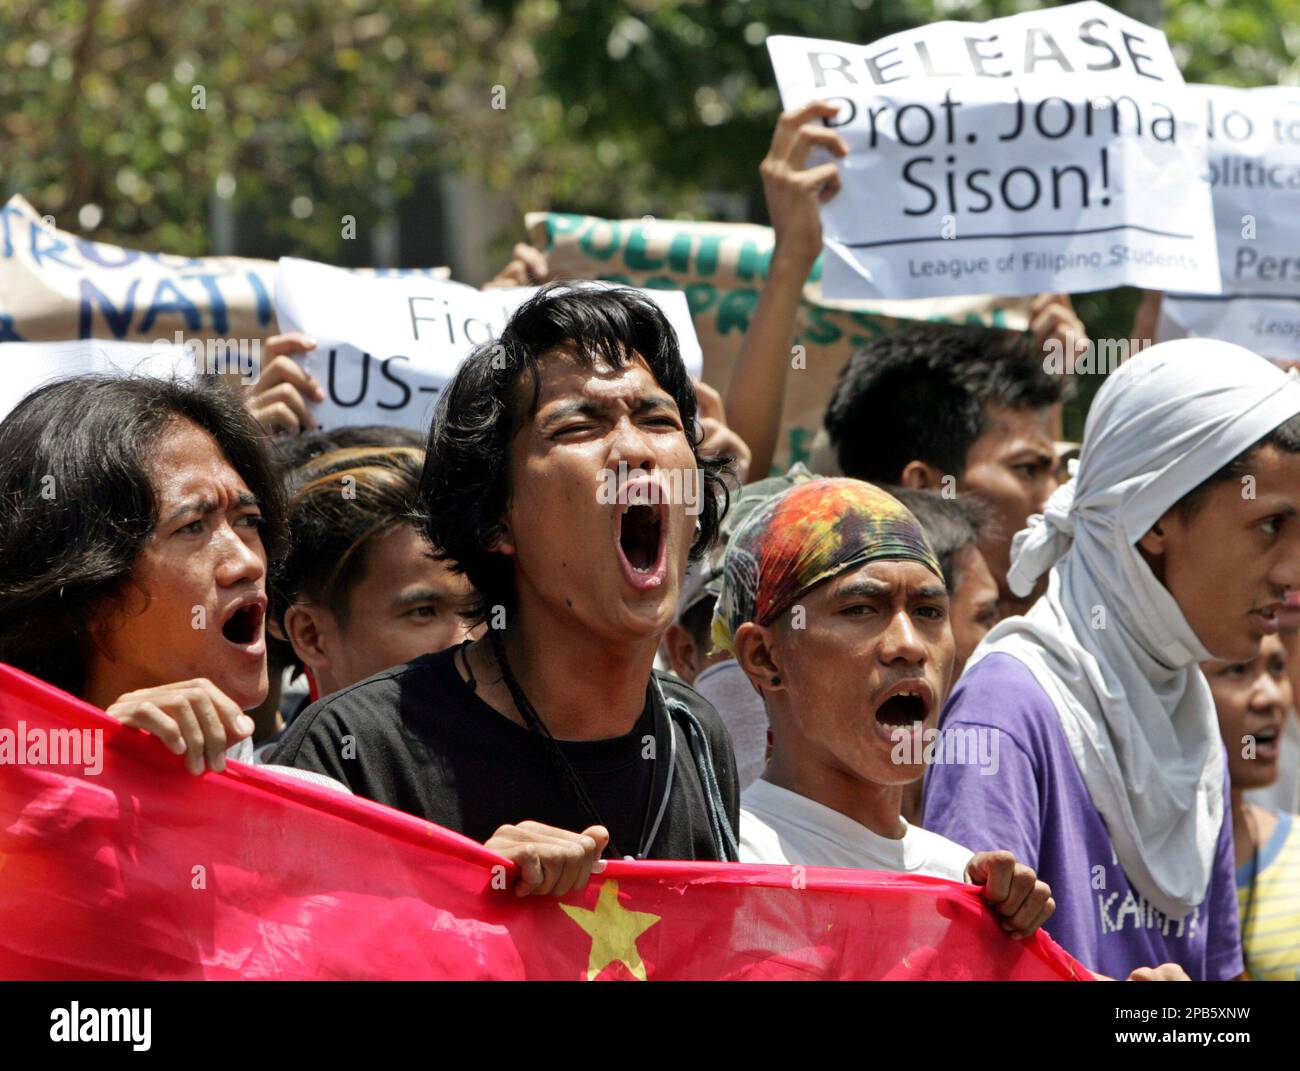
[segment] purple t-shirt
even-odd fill
[[[943,730],[964,730],[965,754],[981,761],[937,763],[928,767],[924,796],[924,826],[974,851],[1009,850],[1051,886],[1057,909],[1045,928],[1056,941],[1091,969],[1122,980],[1137,968],[1175,961],[1195,980],[1234,979],[1243,970],[1236,898],[1233,845],[1225,763],[1225,816],[1206,900],[1182,921],[1171,920],[1132,889],[1116,857],[1105,825],[1079,772],[1053,704],[1024,663],[1006,654],[991,654],[964,673],[943,711]],[[961,752],[948,743],[945,754],[960,758]]]

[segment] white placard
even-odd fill
[[[482,291],[453,281],[416,277],[366,279],[337,267],[294,258],[281,258],[276,274],[276,312],[282,331],[303,331],[319,344],[303,358],[305,367],[325,388],[326,400],[311,407],[321,427],[378,424],[427,430],[438,397],[467,355],[499,334],[513,311],[539,289],[527,287]],[[657,303],[676,331],[684,363],[691,375],[700,376],[703,357],[684,294],[679,291],[639,290]]]
[[[38,388],[53,382],[84,374],[147,375],[193,382],[196,370],[193,356],[183,348],[172,345],[110,340],[78,340],[58,342],[11,342],[0,344],[0,419],[4,418],[25,397]]]
[[[841,109],[831,124],[847,142],[851,154],[840,163],[844,189],[822,209],[826,256],[823,291],[831,299],[925,298],[989,292],[1010,295],[1139,285],[1217,294],[1219,287],[1210,193],[1200,177],[1205,171],[1205,134],[1201,112],[1186,90],[1163,34],[1092,1],[975,24],[946,22],[891,36],[866,47],[790,36],[767,39],[784,107],[791,110],[814,100],[830,100]],[[832,158],[819,148],[809,158],[810,165]]]
[[[1158,340],[1190,336],[1211,337],[1237,344],[1269,357],[1300,359],[1300,89],[1289,87],[1238,88],[1213,86],[1188,86],[1204,111],[1209,140],[1207,177],[1212,189],[1223,292],[1219,298],[1170,293],[1162,300]]]

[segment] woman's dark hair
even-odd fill
[[[632,289],[550,283],[517,309],[498,339],[479,347],[461,366],[442,397],[432,423],[419,491],[431,543],[469,579],[479,597],[468,616],[481,622],[498,604],[511,614],[517,607],[511,558],[493,550],[501,532],[499,520],[510,499],[509,446],[517,432],[536,411],[540,395],[539,363],[545,353],[563,345],[570,345],[584,368],[625,367],[639,354],[647,362],[656,382],[675,400],[702,479],[699,531],[690,554],[695,559],[713,544],[728,500],[722,475],[732,458],[701,458],[698,448],[702,435],[696,423],[697,397],[680,355],[675,332],[656,303]],[[519,384],[526,375],[531,381],[531,402],[525,407]]]
[[[91,629],[123,591],[132,568],[159,520],[148,456],[171,421],[188,421],[212,435],[225,457],[258,500],[265,523],[261,537],[272,561],[285,538],[282,490],[269,460],[264,433],[245,409],[236,390],[213,380],[194,385],[156,378],[85,375],[50,384],[28,395],[0,424],[0,662],[6,662],[76,695],[82,691],[96,638]]]
[[[1239,481],[1249,473],[1259,449],[1270,446],[1284,453],[1300,453],[1300,413],[1279,425],[1186,494],[1176,504],[1183,522],[1189,522],[1201,508],[1214,486],[1225,481]]]

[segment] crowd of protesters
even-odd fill
[[[260,379],[242,396],[219,384],[83,376],[37,389],[0,422],[0,658],[159,738],[193,774],[253,760],[417,815],[477,839],[515,864],[514,893],[559,896],[580,888],[611,858],[682,859],[895,870],[976,884],[1011,939],[1044,929],[1093,971],[1116,979],[1300,978],[1300,750],[1292,682],[1300,673],[1300,416],[1300,380],[1259,356],[1206,339],[1161,344],[1130,359],[1097,393],[1070,473],[1060,438],[1068,380],[1043,370],[1044,342],[1084,335],[1067,297],[1040,295],[1025,333],[925,322],[899,328],[864,346],[841,371],[812,463],[771,473],[800,292],[822,244],[818,207],[839,190],[838,164],[806,165],[813,147],[846,154],[823,103],[781,116],[761,172],[777,246],[730,383],[692,382],[660,308],[636,291],[550,282],[545,256],[521,245],[497,284],[547,284],[455,372],[428,429],[314,429],[319,387],[293,358],[313,345],[297,334],[272,339]],[[596,495],[608,472],[625,473],[615,503]]]

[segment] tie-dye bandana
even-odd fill
[[[732,536],[725,558],[723,583],[711,629],[715,646],[732,652],[735,632],[746,621],[769,624],[815,586],[843,572],[877,560],[909,560],[919,562],[943,580],[941,569],[918,520],[896,499],[872,484],[848,478],[818,479],[800,484],[762,505]]]

